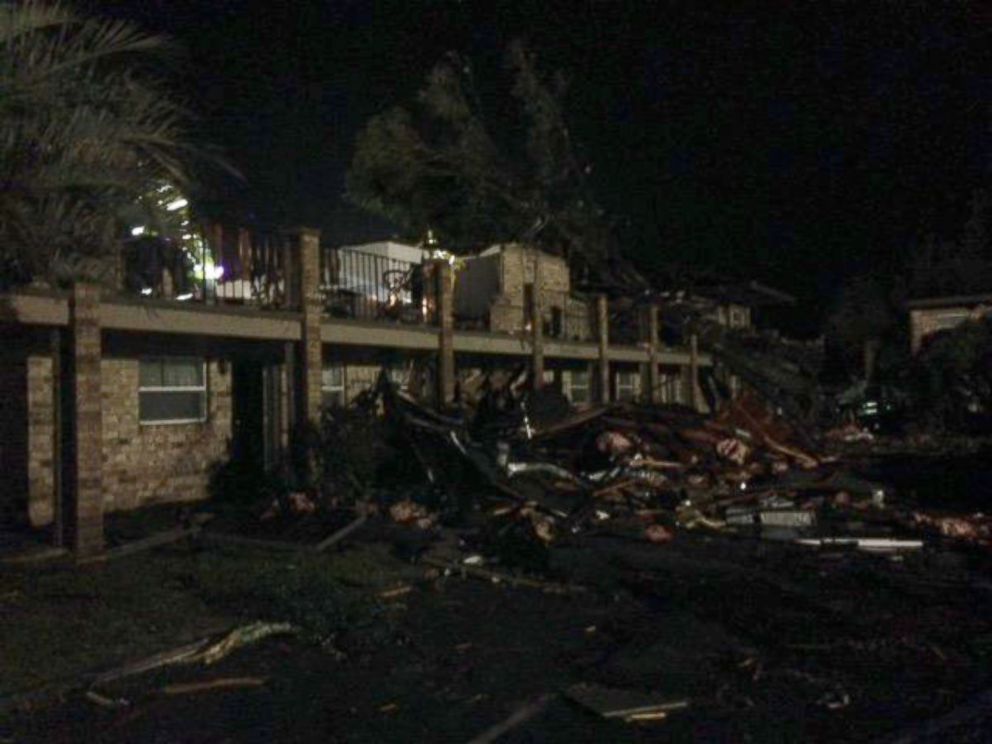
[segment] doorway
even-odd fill
[[[254,359],[238,359],[232,364],[232,458],[237,464],[267,472],[276,468],[282,456],[281,437],[282,403],[281,388],[282,366],[276,363]]]

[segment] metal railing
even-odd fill
[[[321,250],[320,275],[320,290],[326,313],[334,317],[392,321],[416,324],[435,322],[435,305],[432,267],[425,263],[419,263],[347,249],[326,248]]]
[[[288,286],[289,237],[276,233],[250,232],[246,230],[226,231],[215,229],[209,238],[202,233],[192,233],[183,241],[157,237],[140,237],[125,244],[122,257],[122,288],[127,293],[145,297],[195,303],[240,305],[266,309],[292,309],[292,288]]]

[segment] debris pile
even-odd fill
[[[499,388],[483,387],[480,397],[460,415],[442,415],[420,405],[416,400],[384,383],[380,388],[387,417],[402,430],[437,497],[429,507],[408,496],[386,508],[395,522],[429,528],[436,524],[478,528],[468,546],[473,553],[496,554],[505,562],[527,563],[548,546],[606,533],[663,545],[685,530],[704,530],[811,546],[891,553],[922,548],[922,536],[988,544],[990,524],[981,514],[969,519],[930,516],[918,511],[895,509],[881,484],[854,475],[839,457],[805,444],[813,439],[785,421],[753,394],[727,402],[715,415],[706,416],[680,406],[617,405],[577,411],[554,403],[555,392],[532,392],[511,383]],[[539,411],[557,411],[557,416],[538,416]]]

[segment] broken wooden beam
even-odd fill
[[[507,718],[472,739],[468,744],[490,744],[498,739],[506,733],[539,715],[557,695],[556,693],[547,693],[537,697],[516,710]]]

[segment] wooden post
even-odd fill
[[[641,328],[642,336],[642,342],[648,353],[648,362],[644,367],[644,373],[641,382],[643,399],[652,404],[658,402],[660,382],[658,355],[658,347],[659,309],[657,305],[651,304],[643,309]]]
[[[605,404],[610,402],[610,381],[609,348],[609,311],[607,298],[605,294],[600,294],[597,298],[597,327],[599,351],[598,360],[598,394],[599,402]]]
[[[62,410],[63,402],[62,387],[63,383],[62,366],[63,362],[62,347],[62,331],[56,327],[50,331],[50,342],[52,373],[52,421],[53,425],[52,446],[53,506],[53,545],[60,548],[64,545],[66,528],[64,514],[65,504],[62,484],[64,464],[62,454],[63,421]]]
[[[698,410],[699,406],[698,392],[699,388],[698,363],[698,337],[694,332],[690,337],[689,396],[689,401],[692,408]]]
[[[302,328],[301,332],[302,352],[299,357],[301,365],[300,375],[301,389],[300,400],[302,419],[312,424],[319,424],[321,412],[322,370],[322,350],[321,327],[322,307],[319,292],[319,230],[299,227],[295,234],[299,243],[295,254],[298,259],[295,274],[298,281],[297,297],[302,315]]]
[[[532,360],[533,390],[539,390],[543,386],[544,370],[543,325],[543,309],[541,285],[541,256],[540,252],[535,251],[534,259],[532,316],[531,320]]]
[[[72,342],[69,360],[71,392],[69,454],[66,458],[66,477],[63,482],[68,492],[68,512],[64,515],[72,547],[77,554],[83,556],[101,552],[104,546],[104,518],[102,484],[102,417],[100,291],[96,285],[76,283],[70,302],[70,331]]]
[[[455,389],[455,366],[453,342],[453,291],[451,279],[451,267],[445,260],[437,260],[434,262],[436,309],[438,328],[438,367],[437,385],[438,407],[441,408],[453,401]]]

